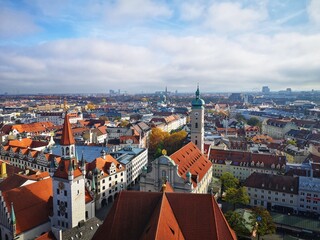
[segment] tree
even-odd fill
[[[251,220],[252,225],[255,226],[256,232],[258,236],[258,239],[263,235],[275,233],[276,227],[270,214],[265,208],[261,207],[254,207],[253,210],[253,214]]]
[[[153,128],[150,135],[149,142],[149,149],[151,153],[155,153],[161,144],[163,145],[164,141],[169,135],[169,133],[163,131],[159,128]]]
[[[220,176],[220,180],[222,185],[222,192],[223,192],[230,188],[237,188],[239,184],[239,180],[233,176],[234,175],[228,172],[224,172],[226,173],[223,173],[221,177]]]
[[[247,236],[250,235],[250,231],[249,230],[246,226],[246,221],[243,216],[239,213],[235,211],[228,211],[225,215],[226,219],[228,222],[231,228],[235,231],[237,235],[243,235]]]
[[[232,204],[233,204],[233,210],[235,210],[236,204],[248,204],[250,200],[249,196],[248,195],[247,191],[245,187],[241,187],[237,189],[235,188],[230,188],[226,191],[225,200],[226,201]]]
[[[248,125],[253,126],[259,126],[259,122],[260,123],[259,119],[255,117],[251,117],[247,122]]]
[[[290,140],[287,140],[287,144],[295,146],[297,146],[297,144],[296,140],[292,140],[294,139]]]
[[[187,133],[186,132],[182,130],[183,131],[175,132],[171,134],[166,138],[165,137],[164,144],[164,148],[167,150],[168,154],[169,155],[170,155],[182,147],[185,139],[186,139],[187,135]]]
[[[121,120],[120,125],[120,127],[126,127],[130,122],[126,120]]]

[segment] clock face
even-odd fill
[[[63,190],[64,188],[64,183],[63,182],[59,182],[59,185],[58,186],[60,190]]]
[[[198,114],[200,113],[196,112],[193,114],[197,117],[200,115]]]

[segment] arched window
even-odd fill
[[[197,140],[195,140],[195,145],[197,145]]]
[[[162,177],[166,177],[166,171],[164,170],[162,170]]]
[[[62,149],[62,155],[64,155],[64,147],[60,148]]]
[[[198,123],[196,122],[195,124],[195,128],[198,128]]]
[[[69,147],[66,147],[66,155],[69,155]]]
[[[72,145],[71,147],[71,153],[73,156],[74,153],[74,149]]]

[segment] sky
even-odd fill
[[[320,0],[156,0],[10,0],[0,0],[0,93],[18,94],[29,93],[108,93],[110,89],[118,90],[129,93],[145,93],[163,90],[167,87],[168,91],[193,92],[198,84],[203,92],[242,92],[261,91],[262,86],[268,86],[273,91],[283,90],[290,87],[293,91],[308,90],[320,90]]]

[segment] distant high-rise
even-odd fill
[[[262,93],[266,93],[264,94],[270,93],[270,88],[267,86],[263,86],[262,89]]]

